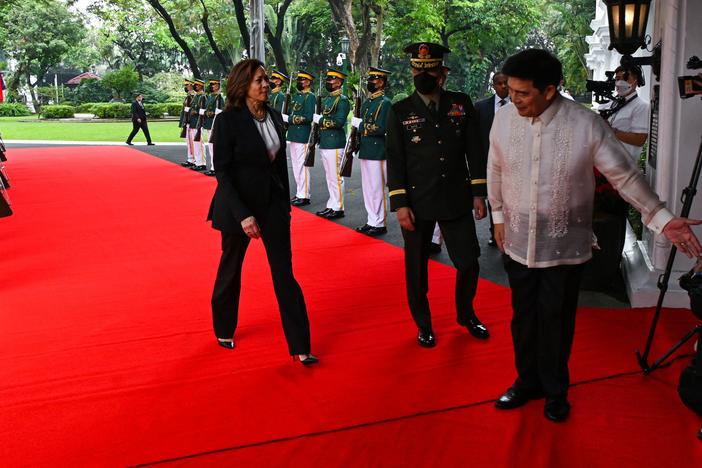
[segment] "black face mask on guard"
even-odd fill
[[[415,75],[413,79],[416,90],[421,94],[427,95],[428,94],[432,94],[438,87],[438,78],[432,75],[425,71],[417,75]]]

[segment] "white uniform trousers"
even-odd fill
[[[299,199],[310,199],[310,180],[309,167],[304,166],[307,144],[303,143],[287,141],[288,149],[289,147],[293,174],[296,184],[296,189],[295,196]]]
[[[212,159],[213,151],[212,144],[209,143],[210,138],[211,134],[211,130],[206,129],[203,127],[201,131],[202,154],[203,164],[207,165],[208,157],[209,152],[209,167],[213,169],[213,157]]]
[[[440,245],[442,244],[442,236],[440,228],[438,222],[435,225],[432,237],[432,243]]]
[[[344,148],[336,149],[319,149],[319,151],[325,171],[327,186],[329,193],[329,198],[326,207],[336,211],[344,210],[343,200],[344,186],[344,181],[340,174],[340,170],[344,152]]]
[[[387,170],[386,161],[380,160],[359,159],[361,168],[362,184],[362,189],[365,208],[367,212],[367,225],[374,227],[386,227],[387,210],[386,189]]]
[[[186,144],[187,158],[187,162],[189,162],[194,164],[195,162],[194,156],[192,136],[188,127],[186,127]]]
[[[194,164],[197,166],[205,165],[204,152],[203,148],[202,135],[201,131],[201,141],[194,141],[195,134],[197,133],[197,129],[193,129],[189,128],[188,133],[193,145],[193,150]]]

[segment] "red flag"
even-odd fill
[[[0,103],[3,103],[4,101],[4,96],[5,84],[3,79],[3,75],[0,71]]]

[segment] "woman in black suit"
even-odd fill
[[[310,335],[308,318],[302,290],[293,275],[290,230],[290,200],[283,123],[280,113],[268,107],[269,83],[264,66],[259,60],[247,59],[235,65],[227,79],[227,103],[224,110],[217,118],[212,132],[214,165],[218,184],[211,204],[208,219],[212,220],[212,227],[222,232],[222,254],[212,296],[212,307],[214,331],[220,345],[230,349],[234,348],[233,336],[237,325],[242,265],[250,239],[262,239],[271,270],[275,293],[290,354],[304,365],[314,364],[319,360],[310,353]]]

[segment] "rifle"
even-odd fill
[[[291,95],[292,77],[291,77],[284,99],[283,105],[281,109],[281,114],[284,115],[288,114],[289,105],[291,100]],[[289,123],[284,123],[284,127],[286,131],[288,127]]]
[[[304,166],[309,167],[313,167],[315,158],[315,145],[319,144],[320,131],[318,123],[313,122],[308,140],[305,159]],[[321,95],[322,91],[322,81],[320,77],[318,93],[316,99],[315,113],[319,115],[322,111],[322,99]]]
[[[187,130],[187,125],[188,117],[187,113],[183,110],[179,124],[182,129],[181,131],[180,138],[186,138]],[[190,101],[192,100],[192,96],[188,94],[184,100],[184,108],[190,107]]]
[[[345,177],[350,177],[352,172],[353,158],[353,153],[359,151],[360,147],[360,133],[358,128],[352,126],[349,136],[346,142],[343,159],[340,170],[340,176]],[[354,103],[353,117],[360,118],[361,100],[360,92],[351,86],[353,95]]]
[[[204,114],[199,111],[205,108],[200,104],[205,97],[204,93],[199,96],[198,103],[198,119],[196,125],[196,133],[193,140],[199,142],[201,139],[201,131],[204,119],[203,120]]]

